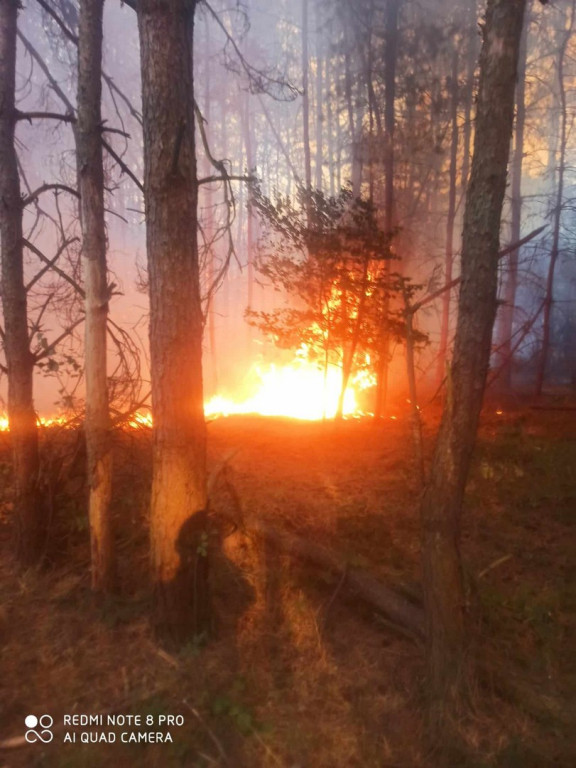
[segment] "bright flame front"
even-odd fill
[[[320,420],[324,418],[334,418],[337,412],[342,382],[342,373],[340,368],[332,366],[325,371],[303,357],[298,356],[289,364],[258,364],[254,366],[249,377],[251,383],[243,388],[244,393],[233,396],[216,395],[205,403],[205,416],[212,417],[246,414],[287,417],[305,420]],[[343,404],[343,416],[354,417],[365,415],[358,404],[357,393],[373,384],[373,376],[359,371],[345,393]],[[136,412],[127,423],[130,428],[152,427],[152,418],[149,412]],[[64,417],[42,418],[37,419],[39,426],[66,426],[68,421]],[[0,431],[8,430],[8,419],[0,414]]]
[[[281,366],[273,364],[256,366],[255,371],[258,382],[255,393],[244,397],[230,398],[219,395],[212,398],[205,404],[205,415],[211,416],[256,413],[265,416],[280,416],[311,420],[334,417],[337,413],[342,379],[341,371],[333,366],[325,372],[313,364],[301,359],[297,359],[290,364]],[[354,391],[350,386],[346,391],[343,406],[343,416],[361,415]]]

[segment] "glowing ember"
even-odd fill
[[[152,416],[149,412],[145,413],[140,412],[136,412],[133,416],[128,422],[128,426],[135,429],[143,427],[151,428],[153,424]]]

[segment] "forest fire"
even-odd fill
[[[286,365],[278,365],[256,366],[254,370],[258,381],[254,393],[241,397],[228,397],[216,395],[205,404],[205,412],[208,417],[253,413],[265,416],[281,416],[307,420],[317,420],[334,417],[338,410],[342,376],[340,370],[334,367],[324,371],[315,365],[297,357],[293,363]],[[357,391],[367,385],[358,381],[347,388],[344,397],[342,415],[346,417],[363,415],[358,403]]]
[[[71,420],[61,416],[52,416],[48,417],[40,416],[37,420],[37,426],[48,428],[57,426],[62,427],[70,426]],[[0,415],[0,432],[4,432],[9,431],[9,421],[7,415]]]
[[[335,417],[338,411],[342,377],[341,371],[334,366],[325,371],[308,361],[297,357],[293,362],[285,365],[273,364],[258,364],[253,367],[252,386],[244,387],[244,394],[216,395],[205,402],[205,416],[210,419],[243,414],[283,417],[305,420],[318,420]],[[358,418],[369,414],[359,406],[359,393],[373,384],[370,376],[357,375],[345,391],[342,412],[344,418]],[[153,421],[150,412],[137,411],[127,422],[128,427],[135,429],[152,426]],[[62,416],[38,417],[38,425],[44,427],[67,426],[71,421]],[[1,415],[0,420],[0,431],[9,431],[8,416]]]

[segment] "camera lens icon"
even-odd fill
[[[54,736],[51,730],[54,721],[50,715],[46,714],[38,716],[31,714],[25,717],[25,724],[28,729],[25,734],[25,738],[28,743],[32,744],[40,741],[47,744],[53,740]]]

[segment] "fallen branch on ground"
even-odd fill
[[[420,606],[410,601],[396,590],[383,584],[367,572],[357,568],[353,568],[341,557],[332,551],[301,536],[280,529],[268,521],[244,514],[239,496],[230,477],[230,467],[227,465],[220,469],[219,474],[236,509],[218,509],[218,515],[233,523],[247,535],[262,538],[271,546],[277,550],[321,568],[331,574],[344,579],[344,585],[364,602],[384,615],[391,625],[396,625],[404,634],[408,633],[420,641],[424,636],[424,612]]]

